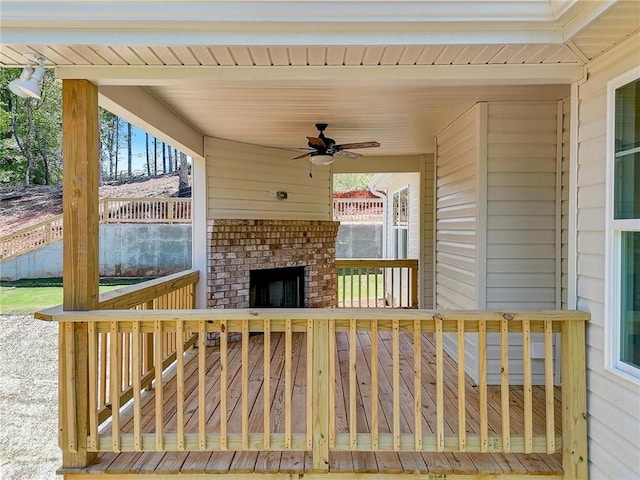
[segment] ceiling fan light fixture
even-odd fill
[[[325,166],[329,165],[333,163],[334,159],[333,155],[323,154],[316,154],[310,156],[310,162],[315,165],[321,166]]]

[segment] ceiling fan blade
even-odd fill
[[[326,145],[322,138],[316,137],[307,137],[310,146],[315,147],[313,148],[325,149]]]
[[[368,148],[375,147],[380,147],[380,143],[376,141],[372,141],[370,142],[366,142],[352,143],[337,145],[334,147],[339,150],[348,149]]]
[[[347,157],[353,159],[357,159],[363,156],[362,154],[345,150],[340,150],[336,152],[335,151],[335,155],[338,155]]]
[[[304,158],[312,155],[315,152],[308,152],[293,158],[292,160],[295,160]]]

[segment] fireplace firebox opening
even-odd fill
[[[305,308],[305,266],[298,267],[291,267],[268,269],[250,270],[250,308]]]

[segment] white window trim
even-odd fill
[[[410,198],[409,200],[410,189],[410,185],[408,183],[394,191],[391,195],[391,226],[392,240],[393,258],[398,260],[398,246],[396,243],[398,233],[395,232],[398,230],[405,230],[407,239],[407,249],[405,258],[408,258],[409,248],[409,219],[410,213],[409,208]],[[394,198],[396,194],[400,195],[403,190],[407,190],[407,225],[394,225]]]
[[[607,84],[606,139],[606,212],[605,235],[605,362],[605,368],[609,371],[636,384],[640,385],[640,369],[620,361],[620,303],[619,299],[620,287],[620,240],[622,231],[640,231],[640,219],[626,220],[613,220],[614,208],[613,196],[614,188],[615,125],[615,90],[631,82],[640,78],[640,67],[635,67],[629,71],[611,80]]]

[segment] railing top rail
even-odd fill
[[[150,203],[153,202],[172,201],[191,202],[191,197],[105,197],[100,199],[100,201],[105,202],[115,201],[130,202],[138,202],[142,203],[146,202]]]
[[[60,214],[55,216],[37,223],[22,228],[4,236],[0,237],[0,242],[5,241],[13,237],[22,235],[29,231],[34,230],[40,227],[53,223],[62,219],[63,215]]]
[[[137,284],[132,285],[108,292],[100,294],[98,307],[102,310],[131,311],[126,309],[128,309],[169,292],[176,290],[186,285],[196,283],[199,279],[199,270],[187,270]],[[49,321],[56,320],[56,317],[70,313],[63,311],[62,306],[58,305],[35,313],[35,318],[40,320]],[[82,312],[86,316],[89,312]]]
[[[335,265],[337,268],[345,266],[350,267],[362,266],[363,267],[369,266],[394,267],[407,267],[412,268],[418,266],[418,259],[386,259],[374,258],[372,259],[335,259]]]
[[[135,310],[99,310],[80,312],[55,312],[47,320],[70,322],[103,321],[150,321],[172,322],[179,319],[184,321],[277,320],[287,319],[322,320],[326,319],[339,320],[349,320],[412,321],[419,320],[428,321],[441,320],[447,322],[455,321],[474,322],[482,321],[495,322],[506,320],[514,322],[527,321],[544,321],[563,322],[572,321],[585,322],[590,320],[590,313],[572,310],[549,310],[504,312],[492,311],[449,311],[410,309],[383,310],[318,308],[270,309],[207,309],[185,310]]]
[[[369,197],[363,198],[357,197],[359,198],[338,197],[340,198],[333,198],[333,202],[344,203],[354,202],[357,203],[364,203],[369,202],[384,203],[384,199],[378,198]]]

